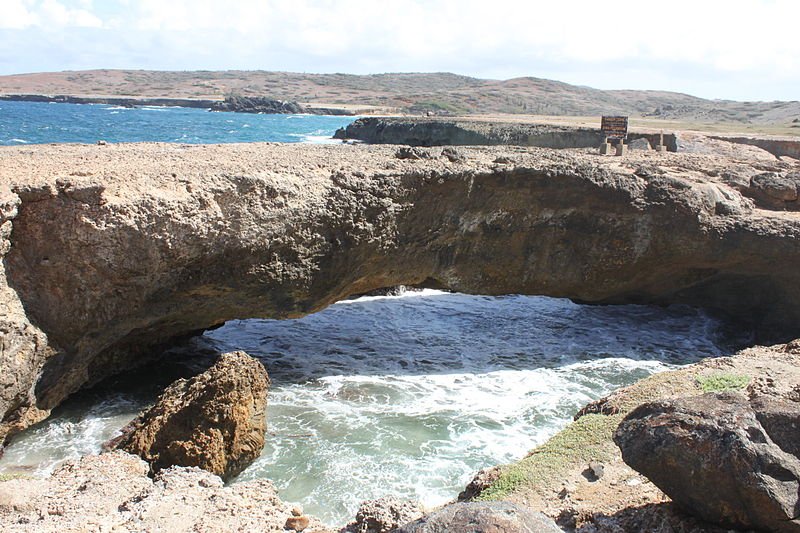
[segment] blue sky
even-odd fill
[[[355,73],[448,71],[485,78],[535,76],[606,89],[667,89],[706,97],[745,100],[800,100],[800,40],[797,27],[800,16],[800,0],[672,0],[665,2],[474,0],[227,0],[0,0],[0,74],[99,68],[126,68],[167,70],[246,69]]]

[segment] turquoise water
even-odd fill
[[[100,104],[92,105],[78,104],[0,101],[0,145],[17,145],[51,143],[93,143],[99,140],[111,142],[172,142],[198,144],[208,143],[259,142],[324,142],[330,139],[335,130],[352,122],[355,117],[303,115],[269,115],[211,112],[207,110],[175,107],[157,107],[149,106],[130,108]]]

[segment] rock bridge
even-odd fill
[[[0,149],[0,441],[43,417],[72,392],[139,363],[153,348],[235,318],[303,316],[353,294],[398,284],[436,286],[469,293],[547,295],[594,303],[680,303],[702,306],[748,322],[765,335],[796,336],[800,326],[800,214],[761,209],[726,180],[764,172],[787,173],[798,169],[778,160],[770,167],[704,155],[642,154],[621,160],[568,151],[505,147],[422,150],[418,159],[399,159],[393,146],[325,146],[257,144],[218,146],[125,144],[100,146],[68,145]]]

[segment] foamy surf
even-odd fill
[[[424,290],[389,296],[369,296],[342,302],[300,320],[240,320],[205,335],[222,350],[242,349],[264,361],[272,380],[268,412],[268,438],[262,456],[233,482],[267,477],[275,482],[285,500],[302,503],[306,511],[334,524],[353,517],[360,501],[389,494],[418,499],[431,506],[453,499],[478,469],[515,460],[562,428],[582,405],[650,374],[721,353],[716,341],[717,322],[691,308],[677,307],[664,309],[642,306],[591,307],[558,299],[517,296],[483,297]],[[8,448],[0,469],[7,471],[25,466],[42,475],[63,459],[95,451],[142,407],[141,401],[122,395],[70,407],[52,420],[27,432]]]

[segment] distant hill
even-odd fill
[[[593,116],[604,114],[621,114],[700,122],[771,124],[800,127],[800,102],[743,102],[704,99],[684,94],[664,91],[601,90],[531,77],[502,80],[486,80],[446,73],[396,73],[369,75],[331,74],[311,74],[259,71],[176,71],[94,70],[0,76],[0,94],[64,94],[76,96],[112,96],[220,99],[229,94],[266,97],[314,104],[369,105],[409,113],[472,114],[510,113],[515,114]]]

